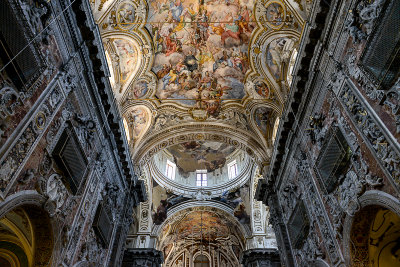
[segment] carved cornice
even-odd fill
[[[113,139],[111,143],[115,148],[121,163],[120,168],[122,173],[128,182],[136,183],[137,178],[134,174],[134,171],[129,154],[128,145],[124,132],[122,122],[119,113],[118,108],[113,100],[113,96],[110,84],[107,78],[108,74],[107,69],[108,71],[105,55],[98,28],[95,25],[93,16],[88,1],[76,0],[72,5],[72,9],[76,16],[77,21],[81,23],[76,23],[80,31],[84,41],[89,51],[88,55],[91,61],[93,68],[91,71],[87,71],[87,75],[92,76],[91,78],[95,81],[96,88],[100,98],[96,99],[101,110],[103,110],[107,117],[102,117],[105,124],[112,134]],[[140,195],[145,195],[145,192],[141,192]],[[85,68],[89,69],[89,65]]]
[[[291,88],[290,100],[286,104],[286,109],[279,128],[274,148],[274,152],[271,161],[272,165],[269,171],[269,177],[278,177],[282,165],[285,161],[287,142],[293,141],[289,137],[293,131],[295,131],[298,124],[296,117],[302,117],[300,106],[305,104],[311,93],[309,88],[315,78],[314,68],[316,64],[321,58],[321,45],[318,45],[328,33],[332,26],[331,22],[335,17],[327,14],[337,9],[338,3],[335,1],[315,1],[313,9],[314,11],[311,16],[311,20],[313,25],[307,24],[303,32],[299,53],[304,56],[298,60],[297,69],[293,70],[296,75],[293,81]],[[325,25],[329,25],[328,29]],[[329,16],[329,22],[327,19]]]
[[[267,162],[269,161],[269,157],[266,153],[261,143],[252,136],[249,132],[239,129],[223,125],[203,123],[198,123],[196,124],[186,124],[169,127],[160,133],[144,137],[139,147],[133,153],[132,157],[138,166],[143,166],[159,151],[173,145],[191,141],[210,141],[226,143],[244,151],[252,158],[254,158],[258,163]]]

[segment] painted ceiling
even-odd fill
[[[92,10],[99,27],[103,41],[110,72],[110,82],[125,119],[126,131],[134,149],[133,155],[144,156],[136,151],[154,148],[142,148],[159,136],[159,132],[178,124],[197,123],[221,124],[244,130],[254,137],[257,147],[262,147],[266,151],[271,148],[275,122],[282,112],[292,78],[290,71],[293,67],[303,27],[312,4],[311,0],[150,0],[91,0]],[[267,161],[267,155],[261,161]]]
[[[207,170],[207,172],[212,172],[216,170],[225,166],[228,156],[233,153],[236,149],[235,147],[222,143],[218,142],[202,141],[192,141],[172,146],[167,149],[173,156],[179,172],[183,175],[198,170]]]
[[[160,241],[159,245],[165,245],[171,242],[176,242],[180,240],[195,240],[197,241],[202,240],[206,242],[210,241],[213,242],[222,242],[234,235],[239,242],[244,242],[244,233],[232,216],[227,214],[223,211],[211,208],[193,208],[180,214],[177,214],[169,221],[164,224],[159,237]]]
[[[226,157],[238,148],[244,151],[260,166],[268,165],[274,138],[292,79],[291,71],[295,62],[301,34],[313,0],[122,0],[90,0],[92,10],[101,35],[110,73],[110,83],[124,119],[124,124],[134,163],[139,169],[143,168],[158,151],[164,150],[173,155],[179,170],[185,173],[205,168],[210,172],[226,164]]]

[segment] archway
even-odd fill
[[[205,255],[204,254],[200,254],[194,258],[194,267],[208,267],[210,266],[210,262],[209,258]]]
[[[43,209],[33,205],[22,205],[11,210],[4,214],[0,219],[0,266],[19,266],[23,267],[28,266],[49,266],[51,263],[51,259],[53,248],[53,238],[52,229],[49,216]]]
[[[186,265],[202,267],[209,266],[217,267],[238,266],[240,253],[245,249],[245,233],[234,217],[222,210],[208,207],[192,207],[176,213],[167,220],[161,227],[158,242],[157,249],[163,251],[165,263],[165,266],[177,267]]]
[[[375,205],[370,205],[361,209],[354,217],[350,233],[350,252],[351,266],[370,266],[383,267],[396,266],[400,265],[400,218],[397,214],[390,210],[381,206]]]

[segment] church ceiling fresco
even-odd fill
[[[269,108],[264,107],[260,107],[255,110],[254,119],[256,124],[260,131],[262,135],[266,136],[267,135],[273,130],[276,118],[276,115],[275,115],[273,110]]]
[[[160,242],[161,245],[165,245],[171,242],[176,242],[179,240],[194,240],[198,241],[201,239],[212,242],[219,241],[223,242],[225,240],[233,236],[237,240],[244,242],[244,234],[232,217],[224,212],[220,210],[212,208],[189,208],[176,215],[175,217],[171,218],[169,222],[164,225],[159,236]]]
[[[201,1],[195,0],[189,1],[169,0],[164,2],[158,1],[150,1],[149,22],[147,26],[152,35],[156,51],[154,63],[152,70],[157,74],[158,82],[156,95],[161,99],[187,99],[191,101],[180,101],[185,105],[195,105],[199,108],[210,108],[209,99],[212,103],[221,99],[240,99],[245,96],[244,87],[244,78],[249,67],[248,52],[249,41],[255,25],[252,18],[253,1],[227,1],[223,0]],[[200,99],[205,101],[197,101],[192,99]]]
[[[233,210],[232,215],[243,225],[250,225],[250,214],[251,205],[249,189],[249,181],[247,183],[239,187],[229,190],[223,192],[220,196],[211,198],[212,197],[207,197],[207,192],[201,192],[206,195],[205,199],[221,202],[228,206]],[[197,200],[198,195],[178,195],[160,186],[153,179],[153,186],[152,193],[153,197],[152,202],[152,216],[153,222],[157,225],[162,225],[167,218],[167,214],[169,209],[186,201]]]
[[[173,155],[175,163],[177,166],[178,171],[183,177],[188,176],[189,172],[194,172],[197,170],[204,169],[208,172],[212,172],[216,170],[225,166],[227,160],[226,158],[236,150],[236,148],[227,144],[218,142],[206,141],[193,141],[171,146],[167,150]]]
[[[291,55],[298,42],[307,14],[304,10],[311,4],[310,0],[281,1],[227,0],[196,0],[102,1],[92,0],[92,7],[104,41],[113,43],[112,50],[105,46],[110,58],[109,64],[114,76],[116,98],[123,103],[130,100],[150,101],[159,111],[163,106],[173,105],[198,114],[202,111],[210,118],[219,118],[222,108],[233,103],[239,104],[238,108],[245,108],[244,104],[253,99],[266,106],[276,101],[276,108],[282,107],[287,87],[284,83]],[[123,35],[125,40],[131,39],[130,43],[126,41],[112,41],[119,35]],[[132,66],[132,60],[136,58],[140,66]]]

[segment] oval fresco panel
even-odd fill
[[[255,25],[252,21],[253,0],[244,1],[238,0],[234,1],[218,0],[201,1],[195,0],[182,1],[178,0],[168,0],[163,3],[154,0],[149,2],[150,6],[149,17],[147,27],[152,35],[156,48],[156,54],[154,64],[152,69],[158,78],[158,85],[156,95],[161,99],[172,99],[177,100],[181,103],[205,109],[210,108],[212,112],[218,109],[215,105],[220,105],[220,99],[241,99],[245,96],[244,85],[245,74],[249,68],[248,51],[249,40]]]
[[[123,3],[118,7],[117,14],[116,14],[118,26],[122,29],[126,30],[132,27],[133,27],[133,23],[135,18],[135,7],[131,4],[126,2],[124,3]]]
[[[267,82],[261,81],[256,81],[254,84],[254,88],[257,93],[261,96],[268,99],[270,92],[269,86],[265,83]]]
[[[148,82],[141,80],[143,81],[138,81],[133,84],[129,94],[129,98],[132,99],[138,99],[142,97],[147,93],[148,89]]]
[[[270,27],[274,29],[278,29],[282,27],[284,25],[285,13],[285,9],[282,5],[281,3],[277,2],[273,1],[275,2],[270,2],[266,7],[265,15],[267,23]]]

